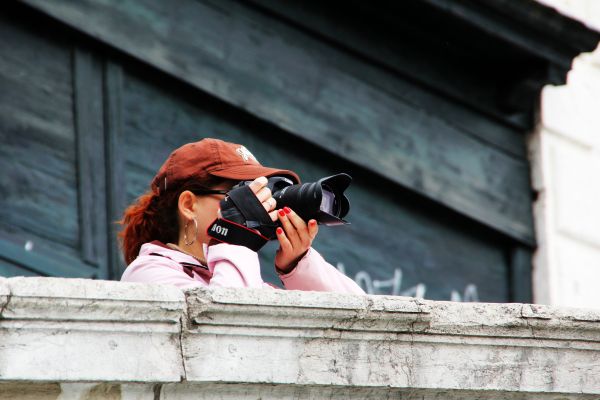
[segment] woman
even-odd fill
[[[122,276],[121,281],[165,283],[187,288],[199,286],[222,287],[268,287],[261,278],[258,254],[248,247],[220,242],[209,236],[207,229],[215,220],[221,221],[220,205],[231,188],[240,181],[250,181],[248,196],[255,196],[267,213],[273,222],[278,221],[282,224],[275,232],[280,246],[276,253],[274,264],[284,286],[288,289],[342,292],[364,294],[358,285],[324,260],[311,245],[318,232],[316,220],[303,221],[291,208],[275,209],[276,203],[266,185],[269,176],[284,176],[298,183],[300,178],[292,171],[263,167],[244,146],[215,139],[204,139],[183,146],[171,153],[152,181],[151,189],[126,210],[121,223],[124,229],[120,232],[125,260],[129,265]]]

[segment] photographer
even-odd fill
[[[198,142],[187,144],[172,152],[152,181],[150,190],[139,198],[136,203],[127,208],[121,221],[123,229],[120,233],[125,260],[129,264],[122,277],[121,281],[164,283],[186,288],[198,286],[245,287],[268,287],[261,277],[257,251],[267,240],[277,238],[280,246],[276,253],[274,265],[286,289],[325,291],[364,294],[359,286],[323,259],[311,245],[318,232],[317,220],[313,219],[305,221],[287,206],[276,210],[277,203],[267,185],[267,177],[284,177],[294,183],[299,183],[299,177],[292,171],[263,167],[244,146],[215,139],[204,139]],[[253,181],[246,185],[238,185],[245,181]]]

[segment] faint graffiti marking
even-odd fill
[[[464,294],[461,296],[459,292],[454,289],[451,293],[451,301],[479,302],[477,287],[473,284],[470,284],[465,287]]]
[[[397,296],[407,296],[419,298],[424,298],[426,293],[427,287],[423,282],[416,285],[402,290],[402,282],[403,274],[401,269],[396,268],[391,279],[381,280],[372,279],[371,275],[367,271],[361,270],[355,274],[354,281],[365,290],[368,294],[381,294]],[[462,296],[458,290],[451,290],[450,301],[475,302],[479,301],[477,286],[473,284],[468,284],[465,288]],[[338,262],[336,268],[341,272],[346,274],[344,263]]]

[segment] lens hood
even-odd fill
[[[342,218],[348,214],[350,205],[348,198],[343,194],[353,179],[347,174],[341,173],[320,179],[316,182],[309,182],[301,184],[286,186],[278,190],[277,184],[281,183],[280,178],[273,178],[273,184],[271,188],[273,197],[277,202],[277,208],[290,207],[303,219],[307,221],[314,218],[318,223],[326,225],[341,225],[349,223]]]

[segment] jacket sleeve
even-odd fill
[[[314,249],[310,248],[307,254],[299,261],[297,265],[290,273],[279,275],[286,289],[312,291],[326,291],[342,293],[361,294],[366,294],[354,281],[343,274],[330,264],[324,260],[322,256]]]
[[[260,272],[260,265],[257,253],[243,246],[222,243],[208,247],[206,252],[208,266],[213,275],[210,281],[209,287],[240,287],[261,288],[266,286],[263,281]]]
[[[207,263],[212,276],[209,282],[194,279],[185,273],[179,264],[166,257],[148,255],[140,256],[131,264],[127,267],[120,281],[152,283],[171,284],[183,289],[198,287],[251,287],[255,288],[270,287],[262,281],[258,254],[245,247],[227,244],[219,244],[205,248],[207,256]]]
[[[168,259],[158,256],[145,255],[139,257],[131,264],[127,268],[121,277],[121,281],[132,282],[154,283],[165,284],[172,284],[182,289],[186,289],[201,286],[207,286],[204,282],[193,279],[184,272],[181,266]]]

